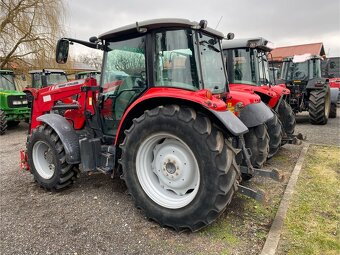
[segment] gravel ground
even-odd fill
[[[286,184],[300,152],[302,146],[286,145],[282,148],[278,155],[267,163],[265,167],[275,167],[282,171],[285,178],[285,182],[279,183],[267,179],[255,178],[247,185],[260,188],[267,192],[267,203],[262,205],[238,194],[233,200],[227,211],[211,226],[197,233],[176,233],[171,230],[162,228],[153,222],[149,221],[135,208],[131,199],[127,194],[125,184],[120,180],[110,178],[101,174],[85,175],[81,176],[73,186],[61,192],[55,193],[47,192],[37,186],[29,173],[23,173],[19,171],[19,150],[25,146],[27,124],[21,123],[19,127],[10,129],[5,135],[0,137],[0,224],[0,254],[7,254],[220,254],[226,252],[230,254],[258,254],[262,247]],[[300,123],[297,128],[306,131],[322,133],[326,126],[312,126],[306,123]],[[339,139],[338,135],[330,131],[330,142]]]
[[[309,117],[308,112],[303,112],[296,115],[296,119],[297,123],[296,132],[300,132],[307,136],[307,142],[312,143],[320,144],[333,145],[340,146],[340,106],[337,109],[337,118],[328,119],[328,123],[325,125],[315,126],[317,125],[311,125],[309,121]]]

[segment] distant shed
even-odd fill
[[[306,54],[325,56],[326,55],[325,53],[324,46],[322,42],[318,42],[320,43],[303,44],[299,45],[286,46],[282,47],[278,47],[272,50],[271,52],[273,65],[276,67],[281,67],[282,60],[287,57],[292,57],[290,56]]]

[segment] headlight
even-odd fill
[[[23,104],[28,104],[28,101],[27,100],[23,100],[22,103]]]
[[[22,105],[22,101],[16,100],[15,100],[11,103],[14,105]]]

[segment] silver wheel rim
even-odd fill
[[[55,170],[55,166],[53,162],[53,157],[52,153],[53,153],[49,145],[43,141],[39,141],[34,144],[32,152],[32,155],[34,166],[36,170],[41,177],[45,179],[51,179],[54,174]]]
[[[145,192],[154,202],[163,207],[171,209],[176,209],[181,208],[189,204],[196,196],[199,189],[200,177],[199,169],[197,161],[192,151],[182,140],[175,136],[168,133],[159,133],[151,136],[144,140],[137,151],[136,164],[137,177],[142,188]]]

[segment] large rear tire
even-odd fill
[[[58,190],[66,187],[72,184],[73,180],[72,178],[75,174],[73,169],[73,165],[69,165],[66,161],[66,159],[64,147],[59,137],[51,127],[47,125],[42,125],[32,131],[32,135],[30,137],[27,145],[28,159],[31,171],[35,179],[40,186],[48,190]]]
[[[0,135],[4,135],[6,131],[7,127],[7,121],[6,116],[4,111],[0,110]]]
[[[240,171],[236,163],[234,150],[231,144],[206,116],[199,114],[194,109],[173,105],[167,105],[145,111],[139,118],[134,119],[133,124],[126,132],[126,138],[120,146],[122,153],[120,161],[123,171],[123,178],[137,207],[143,211],[147,218],[154,220],[162,226],[167,226],[178,231],[187,230],[196,231],[213,222],[225,209],[230,202],[237,188],[237,181],[240,176]]]
[[[327,88],[318,90],[313,90],[310,92],[309,103],[309,118],[311,123],[314,124],[319,125],[323,125],[327,124],[331,106],[330,94],[330,90],[328,86]]]
[[[291,107],[285,100],[281,100],[281,102],[278,108],[278,114],[283,127],[283,131],[287,136],[295,134],[294,133],[296,124],[295,115]]]
[[[270,140],[266,125],[264,124],[258,126],[250,128],[249,127],[249,132],[244,135],[245,143],[246,147],[250,149],[252,154],[250,159],[252,164],[255,168],[262,168],[268,156],[269,152],[269,144]],[[243,162],[244,166],[247,163]]]
[[[331,103],[330,109],[329,118],[336,118],[337,112],[337,104],[335,103]]]
[[[275,155],[278,151],[280,148],[282,140],[283,133],[282,130],[282,125],[276,113],[273,110],[274,116],[274,117],[266,123],[267,128],[270,139],[269,146],[268,160],[269,159]]]

